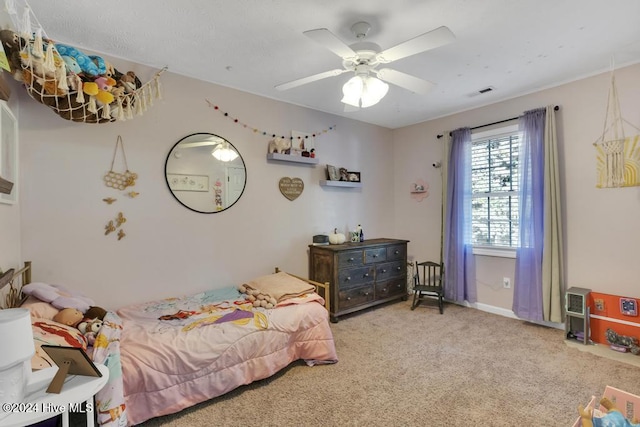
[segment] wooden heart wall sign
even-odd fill
[[[279,188],[281,192],[288,200],[292,201],[299,197],[302,193],[304,188],[304,182],[299,178],[282,177],[279,182]]]

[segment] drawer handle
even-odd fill
[[[350,281],[351,279],[352,278],[348,277],[344,280],[346,281]]]
[[[354,258],[352,257],[348,259],[348,262],[353,262],[354,260]]]
[[[396,284],[397,288],[400,288],[398,289],[402,288],[402,285],[398,284],[397,286]]]
[[[373,258],[377,258],[378,256],[378,254],[373,254]]]
[[[396,269],[397,271],[401,271],[401,267],[397,267]]]
[[[369,294],[369,292],[365,292],[364,291],[363,296],[368,296]]]
[[[388,289],[384,288],[383,287],[382,292],[387,292],[387,290]]]
[[[395,250],[394,254],[397,254],[395,255],[399,254],[399,251],[398,250]]]
[[[347,297],[346,300],[349,301],[351,300],[351,297]]]
[[[386,269],[382,269],[381,271],[382,273],[386,273],[388,271]]]
[[[368,275],[370,274],[366,273],[362,276],[366,278],[370,276]]]

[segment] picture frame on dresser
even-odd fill
[[[6,101],[0,101],[0,203],[11,204],[15,204],[18,200],[18,151],[17,122]]]

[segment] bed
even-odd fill
[[[327,306],[328,285],[306,280],[275,269],[276,273],[257,278],[242,285],[127,306],[114,311],[107,310],[94,342],[87,350],[94,362],[106,365],[110,372],[109,382],[96,396],[97,424],[109,426],[135,425],[152,418],[177,412],[193,405],[222,395],[236,388],[270,376],[297,360],[304,360],[308,366],[337,363],[337,355],[330,327]],[[27,301],[21,293],[30,286],[25,286],[20,290],[14,290],[15,301],[31,309],[35,340],[35,322],[42,313],[33,309],[32,294]],[[80,337],[74,336],[66,345],[83,346],[72,341]],[[23,285],[30,283],[30,277],[23,276]]]

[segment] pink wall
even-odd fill
[[[437,135],[464,126],[476,126],[516,116],[529,109],[557,104],[561,109],[556,114],[558,130],[565,240],[565,260],[567,285],[589,288],[599,292],[639,297],[640,262],[638,262],[638,243],[640,239],[640,187],[613,189],[596,189],[596,156],[593,144],[602,134],[611,74],[604,73],[514,99],[396,130],[394,134],[394,203],[397,207],[395,218],[397,234],[411,236],[410,254],[419,259],[439,258],[441,183],[439,173],[430,165],[442,157],[442,140],[437,139]],[[511,312],[513,289],[503,289],[502,277],[514,278],[514,259],[477,256],[477,281],[479,306],[506,315]],[[628,121],[640,128],[640,64],[616,70],[616,77],[622,114]],[[417,178],[427,179],[433,194],[421,204],[411,200],[407,190],[409,183]],[[625,129],[626,135],[639,134],[639,129],[629,126]]]
[[[299,275],[307,275],[307,251],[312,235],[338,228],[345,231],[361,222],[369,237],[399,237],[393,231],[393,168],[392,132],[387,129],[341,118],[168,73],[161,78],[164,97],[143,116],[130,121],[96,125],[67,122],[20,92],[21,163],[23,174],[21,189],[21,227],[22,259],[33,261],[34,280],[63,284],[83,291],[107,308],[139,301],[237,284],[254,277],[272,272],[275,266]],[[169,192],[164,177],[165,158],[177,140],[195,132],[210,132],[227,138],[241,153],[247,167],[247,185],[241,199],[227,211],[208,215],[193,212],[180,205]],[[292,130],[313,132],[336,125],[336,129],[317,137],[316,144],[320,164],[315,166],[266,162],[268,138],[233,122],[208,106],[206,98],[253,127],[288,136]],[[105,186],[101,178],[109,169],[117,135],[122,135],[130,169],[140,175],[134,190],[141,194],[135,199],[130,199]],[[362,172],[363,189],[327,189],[319,186],[327,163]],[[283,177],[299,177],[306,184],[302,196],[290,202],[279,192],[278,181]],[[123,241],[104,234],[104,226],[122,210],[127,219]],[[141,77],[151,76],[153,70],[115,60],[119,69],[130,67]],[[105,204],[101,199],[110,196],[119,200],[112,205]]]

